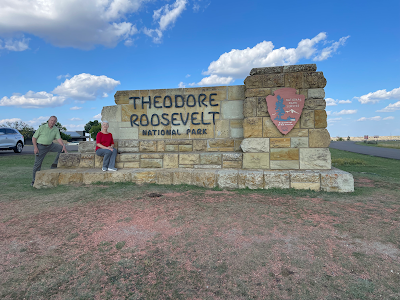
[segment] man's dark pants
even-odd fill
[[[63,147],[62,146],[58,144],[52,143],[53,144],[47,145],[37,144],[39,151],[38,155],[35,156],[35,161],[33,169],[33,178],[32,183],[34,183],[35,179],[36,172],[41,170],[41,166],[43,161],[45,157],[48,152],[58,152],[56,157],[53,163],[53,165],[57,165],[58,163],[59,156],[62,151]]]

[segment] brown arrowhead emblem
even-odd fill
[[[282,88],[275,91],[274,95],[270,95],[266,97],[267,105],[270,116],[272,121],[281,133],[285,135],[291,131],[296,124],[300,118],[304,105],[305,100],[305,96],[296,94],[296,89],[292,88]]]

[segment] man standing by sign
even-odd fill
[[[67,153],[66,148],[61,138],[59,130],[55,125],[57,122],[57,117],[51,116],[46,124],[41,125],[38,130],[37,129],[32,138],[32,142],[34,147],[35,159],[33,170],[33,179],[31,185],[32,186],[34,185],[36,172],[40,171],[43,160],[48,152],[58,152],[56,158],[50,168],[57,168],[58,161],[60,153],[63,152]],[[53,143],[55,138],[59,144],[59,145]]]

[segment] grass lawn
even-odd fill
[[[331,149],[333,165],[355,175],[355,193],[345,194],[292,190],[212,190],[189,186],[136,185],[127,183],[68,186],[37,190],[30,187],[33,157],[28,155],[0,157],[0,299],[400,299],[400,161],[362,155]],[[55,155],[49,153],[42,167],[49,168]]]

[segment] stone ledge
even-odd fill
[[[209,188],[217,187],[225,189],[240,189],[244,188],[257,189],[282,188],[309,189],[317,191],[336,192],[354,192],[354,180],[351,174],[341,170],[334,168],[330,170],[319,170],[297,171],[286,170],[272,171],[268,170],[218,169],[125,169],[114,172],[104,172],[98,169],[55,169],[45,170],[37,172],[34,187],[38,189],[43,188],[55,187],[59,185],[82,184],[91,184],[95,182],[133,182],[138,184],[149,183],[178,185],[185,184]]]

